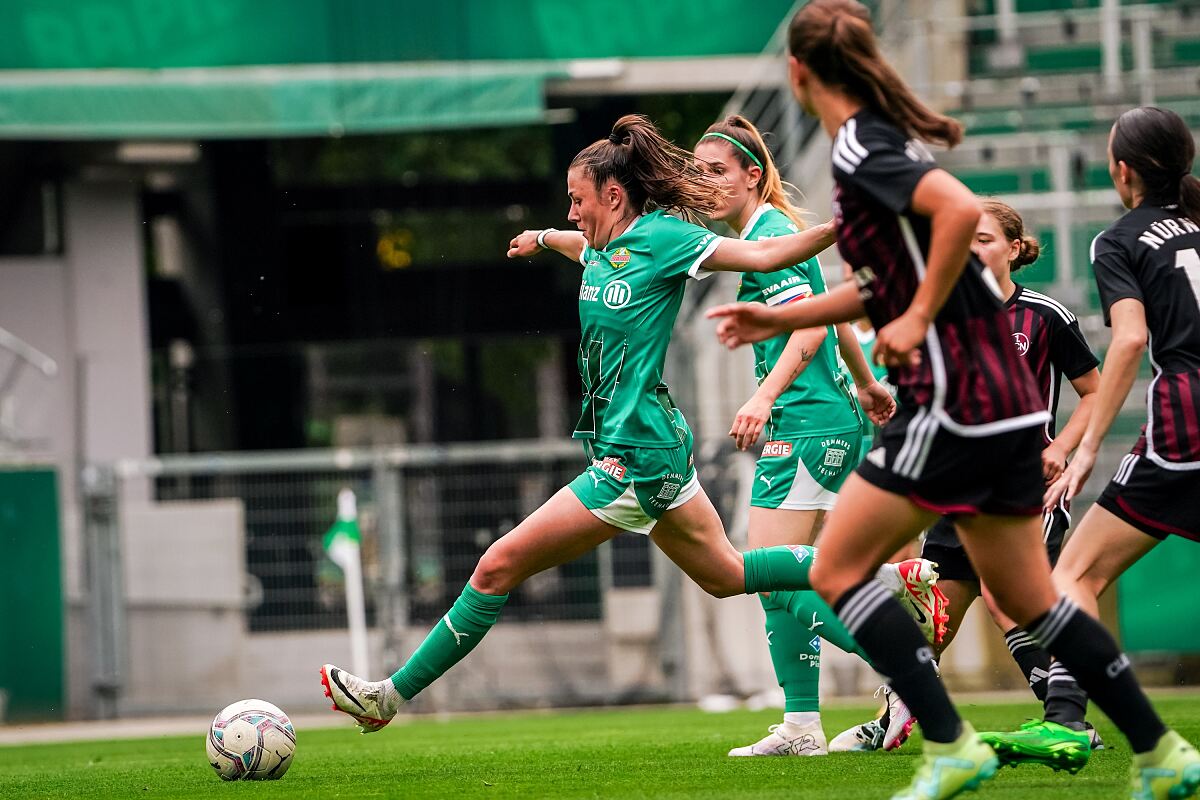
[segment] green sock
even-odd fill
[[[436,625],[402,668],[390,677],[399,693],[407,700],[411,699],[468,654],[496,622],[502,609],[508,598],[508,594],[496,596],[480,593],[468,584],[448,612]]]
[[[842,622],[815,591],[778,591],[770,594],[771,602],[782,608],[802,626],[810,640],[812,635],[817,635],[846,652],[857,655],[870,665],[871,661]]]
[[[778,682],[785,695],[785,712],[819,712],[820,643],[816,634],[812,632],[776,598],[790,593],[774,593],[768,597],[760,594],[760,600],[766,614],[766,629],[770,655]]]
[[[816,548],[802,545],[789,545],[755,549],[743,553],[745,593],[749,594],[779,590],[806,590],[812,588],[808,575],[816,555]]]

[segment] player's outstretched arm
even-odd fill
[[[760,303],[738,303],[722,305],[710,309],[705,313],[708,318],[720,320],[717,329],[717,335],[722,344],[732,349],[745,344],[764,340],[788,331],[817,327],[849,321],[863,316],[864,308],[856,285],[846,282],[825,293],[801,302],[770,308]]]
[[[1099,448],[1132,388],[1148,339],[1144,304],[1135,298],[1124,298],[1113,304],[1109,312],[1113,330],[1112,340],[1104,361],[1095,403],[1085,432],[1073,459],[1061,476],[1046,492],[1044,503],[1047,508],[1055,506],[1064,495],[1069,500],[1075,497],[1084,486],[1094,466]]]
[[[836,229],[833,222],[829,221],[797,233],[754,241],[728,238],[722,238],[714,251],[703,263],[704,269],[716,271],[770,272],[796,265],[808,260],[836,242]]]
[[[551,228],[540,230],[526,230],[511,240],[507,254],[508,258],[529,257],[550,248],[578,264],[585,245],[583,233],[576,231],[561,231]]]

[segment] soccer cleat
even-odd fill
[[[948,611],[949,601],[936,585],[938,578],[935,563],[925,559],[915,558],[893,564],[882,564],[875,577],[889,588],[922,629],[928,641],[937,645],[943,641],[949,619]]]
[[[980,739],[993,748],[1004,766],[1027,763],[1044,764],[1056,771],[1065,770],[1071,774],[1079,772],[1087,763],[1090,753],[1090,734],[1085,731],[1076,731],[1057,723],[1039,720],[1029,720],[1016,732],[986,732],[980,734]]]
[[[1200,786],[1200,752],[1176,732],[1168,730],[1160,739],[1155,748],[1149,752],[1135,755],[1131,765],[1131,800],[1180,800],[1194,795]]]
[[[376,732],[386,726],[396,714],[404,699],[395,688],[390,679],[374,682],[364,680],[330,664],[325,664],[320,668],[321,680],[325,693],[333,702],[332,709],[350,715],[356,722],[362,733]]]
[[[886,730],[879,720],[872,720],[866,723],[854,726],[837,735],[828,745],[829,752],[868,752],[882,749],[882,745]]]
[[[828,753],[825,735],[819,721],[805,726],[785,723],[770,726],[768,735],[757,743],[729,750],[728,755],[732,757],[765,756],[820,756]]]
[[[879,718],[850,728],[837,735],[829,746],[830,752],[855,752],[879,750],[891,751],[900,748],[910,736],[916,720],[906,705],[894,691],[884,684],[874,693],[877,698],[882,691],[885,703],[883,712]]]
[[[925,742],[922,763],[908,789],[894,795],[892,800],[948,800],[964,791],[975,790],[986,780],[994,776],[999,769],[999,762],[993,750],[982,742],[969,723],[964,721],[962,732],[956,742],[946,743]]]
[[[1085,725],[1085,730],[1089,737],[1089,748],[1092,753],[1107,748],[1098,730],[1088,721]]]

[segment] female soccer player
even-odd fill
[[[1106,321],[1113,330],[1094,409],[1073,461],[1046,494],[1047,508],[1078,495],[1091,474],[1100,446],[1133,385],[1143,352],[1149,347],[1154,376],[1147,394],[1147,420],[1143,432],[1064,549],[1054,573],[1055,580],[1087,611],[1098,616],[1097,597],[1134,563],[1172,533],[1200,541],[1200,335],[1200,182],[1191,173],[1196,146],[1186,123],[1173,111],[1145,106],[1122,113],[1111,130],[1108,150],[1109,172],[1127,213],[1093,240],[1091,258]],[[1005,761],[1059,764],[1053,754],[1066,752],[1073,772],[1087,761],[1087,739],[1081,732],[1086,703],[1074,665],[1062,658],[1051,667],[1045,721],[1031,723],[1015,734],[987,734],[987,739]],[[1164,770],[1154,780],[1154,793],[1137,796],[1166,797],[1159,784],[1185,785],[1170,797],[1188,797],[1200,784],[1200,758],[1171,733],[1152,752],[1138,755],[1134,765]],[[1125,669],[1125,663],[1112,663],[1112,669]]]
[[[837,363],[836,343],[855,377],[859,399],[882,425],[895,409],[894,399],[875,379],[849,326],[825,326],[786,334],[753,346],[758,389],[737,413],[729,433],[740,450],[750,450],[762,436],[764,441],[754,477],[748,528],[749,547],[814,544],[825,512],[833,508],[837,493],[860,457],[864,422]],[[819,713],[820,636],[851,653],[859,648],[827,606],[814,592],[761,593],[769,653],[785,699],[785,719],[757,743],[731,750],[729,756],[823,755],[828,751]],[[744,240],[759,240],[796,232],[804,227],[800,211],[792,204],[770,152],[755,126],[736,114],[711,126],[693,149],[698,163],[726,184],[726,202],[710,216],[729,225]],[[815,258],[773,273],[742,273],[737,299],[776,307],[818,296],[826,291],[819,261]],[[918,577],[919,593],[908,600],[929,604],[929,619],[945,614],[941,598],[930,588],[936,577],[929,564],[915,561],[895,565],[893,590],[905,588],[904,576]],[[911,718],[896,697],[889,706],[892,747],[902,743],[911,729]]]
[[[727,539],[716,511],[698,483],[692,461],[690,430],[662,380],[664,357],[688,277],[703,277],[703,270],[765,271],[805,261],[832,243],[832,224],[755,242],[719,237],[702,227],[666,214],[668,209],[688,217],[711,212],[724,203],[724,186],[694,163],[692,155],[664,140],[648,119],[633,114],[619,119],[610,135],[577,154],[568,173],[569,218],[584,234],[547,230],[522,234],[510,245],[510,258],[550,247],[569,254],[584,266],[579,301],[583,337],[577,357],[585,395],[574,436],[582,439],[591,466],[485,551],[462,594],[404,666],[388,679],[369,682],[326,663],[320,677],[336,708],[354,717],[364,732],[380,730],[400,707],[470,652],[496,621],[512,589],[533,574],[578,557],[625,530],[646,534],[701,587],[717,597],[782,589],[808,589],[814,550],[806,547],[769,547],[738,554]]]
[[[1014,349],[1010,319],[970,247],[981,211],[971,191],[935,165],[919,139],[953,145],[962,138],[959,124],[926,108],[879,53],[865,7],[852,0],[813,0],[796,14],[789,29],[789,76],[794,95],[834,139],[835,217],[840,252],[855,269],[855,281],[808,302],[777,309],[744,303],[714,309],[720,339],[731,347],[789,331],[869,315],[878,331],[875,356],[891,366],[901,406],[855,475],[847,481],[824,529],[822,553],[812,570],[811,581],[918,718],[926,738],[924,758],[912,785],[895,798],[947,799],[990,778],[999,766],[995,754],[959,716],[933,669],[933,651],[897,602],[872,576],[885,557],[944,514],[952,512],[969,559],[1001,609],[1070,669],[1141,755],[1133,779],[1155,786],[1156,797],[1187,790],[1185,777],[1168,769],[1166,749],[1200,765],[1200,754],[1162,725],[1109,633],[1067,597],[1056,597],[1040,530],[1042,427],[1048,419],[1031,372]]]
[[[971,250],[996,279],[1013,327],[1013,342],[1020,357],[1032,368],[1041,398],[1051,416],[1043,428],[1042,473],[1048,486],[1062,474],[1068,456],[1078,445],[1088,421],[1099,381],[1098,362],[1085,341],[1074,314],[1055,300],[1014,282],[1011,274],[1039,258],[1038,240],[1025,233],[1023,220],[1015,210],[1001,201],[987,198],[984,203]],[[1028,634],[1001,612],[977,576],[956,533],[952,517],[942,517],[926,535],[921,556],[937,564],[940,577],[938,588],[948,596],[950,613],[947,635],[935,650],[942,651],[953,639],[969,606],[982,593],[992,618],[1004,634],[1011,653],[1038,699],[1044,699],[1051,660],[1043,649],[1034,645]],[[1071,519],[1065,500],[1042,514],[1042,537],[1051,565],[1056,563]],[[1056,419],[1061,379],[1067,377],[1081,400],[1062,431],[1056,437]],[[842,735],[853,736],[869,722]]]

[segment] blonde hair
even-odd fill
[[[808,212],[792,202],[789,188],[796,188],[784,182],[771,154],[759,130],[745,117],[734,114],[708,127],[706,134],[718,134],[735,140],[741,147],[730,146],[733,155],[744,168],[759,166],[762,171],[759,191],[762,201],[770,204],[780,211],[800,229],[805,229],[807,225],[802,216]]]
[[[596,141],[579,152],[572,161],[571,168],[581,167],[599,189],[611,178],[621,185],[635,210],[642,213],[658,208],[677,212],[688,221],[699,222],[701,216],[710,214],[725,203],[726,193],[720,181],[696,165],[693,155],[664,138],[653,123],[643,115],[630,114],[620,118],[607,138]]]

